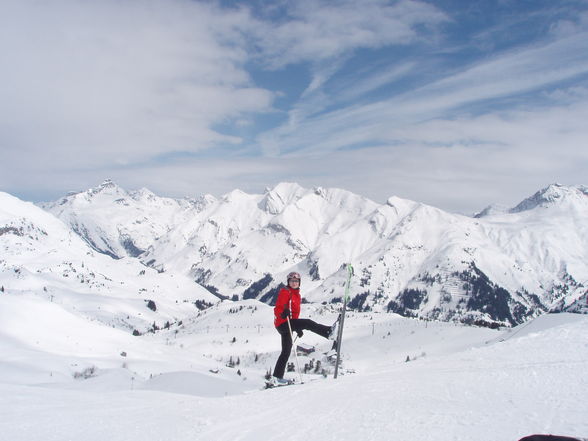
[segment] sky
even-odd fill
[[[424,0],[296,0],[206,1],[184,0],[51,0],[0,0],[0,190],[34,202],[55,200],[69,191],[86,190],[109,178],[128,190],[146,187],[160,196],[192,197],[208,193],[218,197],[237,188],[255,194],[286,180],[310,188],[317,186],[343,188],[383,204],[391,195],[414,200],[453,212],[473,213],[492,203],[512,206],[553,182],[569,185],[588,184],[588,0]]]

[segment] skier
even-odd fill
[[[279,292],[274,310],[274,324],[278,332],[281,336],[281,353],[276,363],[273,374],[272,382],[277,385],[281,385],[288,384],[288,381],[283,378],[286,366],[291,350],[293,344],[291,331],[297,333],[298,337],[302,337],[304,330],[308,330],[322,336],[322,337],[334,340],[337,336],[338,320],[331,326],[323,325],[315,322],[309,319],[299,319],[301,302],[300,289],[301,278],[299,273],[295,272],[290,272],[287,277],[287,286],[282,288]]]

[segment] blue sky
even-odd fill
[[[96,3],[79,0],[6,0],[0,3],[0,166],[0,189],[30,201],[53,200],[71,190],[84,190],[110,178],[128,190],[146,187],[160,195],[179,197],[209,193],[219,196],[236,188],[256,194],[282,181],[293,181],[305,186],[341,187],[382,203],[392,195],[424,202],[454,212],[471,213],[491,203],[512,205],[550,183],[588,184],[588,0],[385,1],[381,0],[329,1],[279,1],[105,0]]]

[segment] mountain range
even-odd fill
[[[95,188],[66,196],[54,202],[41,204],[42,208],[59,219],[94,252],[107,255],[113,263],[136,261],[159,273],[187,278],[221,298],[260,300],[270,304],[289,271],[302,273],[303,298],[309,302],[330,303],[342,301],[346,274],[345,263],[352,263],[355,270],[349,305],[359,311],[389,311],[408,316],[494,326],[511,326],[548,311],[581,310],[586,304],[588,280],[588,187],[552,184],[510,208],[491,206],[472,216],[449,213],[431,206],[393,196],[383,205],[342,189],[318,187],[309,190],[294,183],[281,183],[261,194],[250,194],[235,190],[219,198],[209,195],[193,198],[176,199],[160,197],[145,189],[129,192],[108,180]]]
[[[125,257],[115,259],[93,248],[67,225],[50,213],[31,203],[20,200],[6,193],[0,193],[0,294],[14,294],[15,298],[34,298],[53,303],[80,319],[98,323],[135,333],[141,333],[177,323],[194,312],[218,301],[209,291],[193,282],[189,277],[170,273],[162,273],[143,264],[137,258]],[[46,316],[37,320],[47,320]]]

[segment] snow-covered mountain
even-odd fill
[[[190,440],[319,439],[515,440],[535,432],[587,436],[586,419],[588,316],[575,314],[545,314],[515,327],[500,330],[400,317],[377,309],[432,316],[436,304],[444,318],[493,320],[505,301],[508,315],[534,293],[539,306],[528,310],[531,315],[551,304],[558,308],[568,304],[578,312],[586,309],[585,269],[586,231],[582,221],[586,211],[583,187],[550,186],[544,194],[558,192],[558,199],[536,198],[522,210],[504,210],[476,218],[453,215],[425,205],[393,197],[383,206],[340,189],[304,189],[294,184],[281,184],[262,195],[250,195],[237,191],[217,200],[209,196],[198,201],[168,201],[173,207],[159,217],[156,207],[163,199],[153,195],[147,208],[141,203],[115,204],[115,194],[132,194],[106,182],[100,203],[87,202],[84,217],[95,222],[93,210],[103,209],[103,223],[81,224],[95,240],[88,241],[59,219],[32,204],[0,192],[0,415],[0,431],[7,440],[103,439],[132,441],[158,439]],[[342,294],[343,261],[351,261],[357,269],[352,284],[355,310],[346,315],[340,376],[332,379],[333,366],[325,353],[333,342],[306,331],[301,343],[317,351],[290,358],[303,372],[287,372],[287,378],[302,379],[305,384],[262,391],[264,374],[273,367],[280,351],[279,335],[273,328],[272,307],[252,299],[222,302],[194,281],[194,276],[207,278],[221,293],[257,296],[269,294],[287,270],[305,271],[304,289],[313,304],[303,304],[303,316],[326,324],[334,322],[341,305],[328,303]],[[129,234],[136,245],[143,237],[148,251],[139,255],[150,267],[117,245],[119,230]],[[268,268],[265,283],[232,286],[231,268],[242,279],[263,276],[264,264]],[[535,292],[507,292],[516,275],[525,286],[543,283]],[[275,424],[289,414],[305,424]],[[60,206],[62,216],[75,214],[68,207],[69,195]],[[453,306],[435,294],[465,299]],[[383,283],[412,291],[376,290]],[[562,286],[554,288],[554,273]],[[149,221],[133,223],[141,215]]]
[[[197,311],[197,305],[213,304],[219,299],[187,277],[179,274],[163,274],[141,263],[138,259],[127,257],[116,260],[93,249],[58,218],[36,206],[0,192],[0,289],[2,293],[43,298],[54,303],[70,313],[128,331],[142,333],[148,330],[177,322]]]
[[[94,249],[115,258],[128,256],[135,257],[143,253],[160,237],[164,235],[175,226],[188,220],[193,211],[198,211],[202,204],[206,204],[206,196],[199,200],[161,198],[144,188],[133,192],[125,191],[110,180],[106,180],[100,185],[87,191],[70,194],[53,203],[41,204],[41,206],[63,220],[75,232]]]
[[[257,298],[269,303],[287,273],[295,269],[303,274],[304,297],[311,302],[333,302],[342,299],[345,274],[343,264],[350,261],[354,266],[356,274],[351,293],[351,307],[361,310],[384,310],[414,316],[490,324],[513,325],[548,310],[562,310],[584,300],[588,283],[588,189],[584,186],[550,185],[511,209],[488,208],[474,217],[453,214],[418,202],[392,197],[383,205],[341,189],[306,189],[292,183],[282,183],[262,194],[250,194],[235,190],[218,199],[208,195],[194,200],[177,200],[158,197],[145,190],[130,194],[109,180],[97,188],[65,197],[43,207],[64,221],[97,251],[118,257],[138,255],[144,263],[168,274],[188,276],[217,294],[230,298]]]

